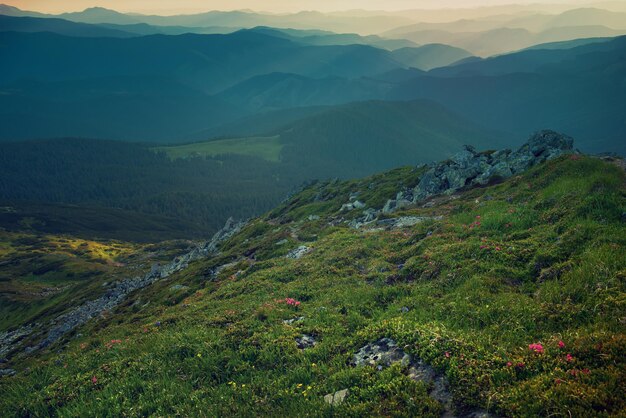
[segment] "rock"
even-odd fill
[[[299,247],[290,251],[286,256],[286,258],[293,259],[299,259],[311,251],[311,248],[306,246],[299,246]]]
[[[175,291],[188,289],[188,286],[184,286],[184,285],[177,284],[170,287],[170,291]]]
[[[354,209],[362,209],[366,207],[366,205],[362,202],[358,200],[357,200],[352,203]]]
[[[409,216],[404,217],[392,218],[380,220],[376,221],[378,225],[385,226],[391,228],[405,228],[410,227],[429,220],[440,220],[444,218],[442,216],[432,217],[425,217]]]
[[[340,209],[341,212],[350,211],[355,209],[353,203],[346,203],[345,205],[344,203]]]
[[[5,377],[12,376],[16,374],[16,371],[13,369],[7,368],[9,369],[0,369],[0,377]]]
[[[282,239],[275,243],[276,246],[281,246],[289,242],[287,239]]]
[[[295,322],[299,322],[303,320],[304,320],[304,318],[303,316],[299,316],[288,320],[283,320],[283,323],[287,325],[291,325],[295,323]]]
[[[344,402],[346,397],[350,394],[348,389],[343,389],[332,394],[328,394],[324,396],[324,398],[325,402],[333,406],[339,405],[340,404]]]
[[[407,366],[411,363],[411,357],[398,347],[395,341],[389,338],[384,338],[372,343],[368,344],[360,349],[354,356],[353,363],[356,366],[385,366],[387,367],[395,363],[400,362],[402,365]]]
[[[411,310],[407,307],[405,306],[401,308],[400,307],[400,312],[405,313],[409,312]]]
[[[320,219],[320,216],[316,215],[309,215],[308,218],[309,221],[315,221]]]
[[[516,151],[504,150],[491,153],[476,153],[473,148],[465,146],[465,150],[453,156],[450,160],[433,165],[422,176],[418,184],[413,191],[413,203],[438,194],[450,194],[467,187],[487,184],[493,180],[505,179],[522,172],[535,165],[573,151],[573,139],[553,131],[544,130],[536,133],[521,147]],[[393,211],[398,205],[390,200],[384,207],[389,211]]]
[[[298,348],[303,350],[315,346],[317,342],[314,337],[315,336],[304,334],[300,337],[297,337],[295,340]]]

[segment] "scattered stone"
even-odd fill
[[[170,287],[170,291],[176,292],[175,291],[188,289],[188,286],[184,286],[184,285],[177,284]]]
[[[324,396],[324,398],[325,402],[333,406],[336,406],[344,402],[346,397],[350,394],[348,389],[343,389],[332,394],[328,394]]]
[[[315,346],[317,342],[314,337],[315,336],[304,334],[300,337],[297,337],[295,340],[298,348],[303,350]]]
[[[16,371],[13,369],[7,368],[9,369],[0,369],[0,377],[7,377],[12,376],[16,374]]]
[[[316,215],[309,215],[308,218],[309,221],[315,221],[320,219],[320,216]]]
[[[275,243],[276,246],[281,246],[287,244],[289,242],[288,239],[283,239]]]
[[[401,308],[400,307],[400,312],[405,313],[409,312],[410,310],[411,309],[405,306]]]
[[[299,247],[290,251],[286,256],[286,258],[293,259],[299,259],[310,252],[312,248],[305,246],[299,246]]]

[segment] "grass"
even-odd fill
[[[258,157],[270,162],[279,162],[283,144],[281,144],[279,135],[270,137],[258,137],[240,138],[224,139],[193,143],[189,144],[154,148],[157,151],[165,152],[169,158],[174,159],[188,158],[198,156],[216,156],[228,154],[233,154]]]
[[[352,192],[361,191],[364,200],[384,201],[375,191],[394,189],[388,185],[415,182],[415,172],[406,168],[360,181],[314,184],[262,218],[256,219],[222,246],[220,256],[192,264],[188,269],[135,294],[119,310],[86,325],[79,333],[35,357],[20,359],[18,376],[0,380],[0,408],[6,416],[293,416],[440,416],[442,406],[428,396],[428,385],[410,380],[399,365],[378,372],[374,368],[349,366],[353,355],[362,346],[384,336],[395,339],[406,351],[432,365],[449,379],[456,401],[478,406],[504,416],[623,416],[626,412],[626,339],[623,322],[626,312],[626,228],[622,216],[626,209],[626,177],[624,171],[598,159],[566,156],[495,186],[470,190],[455,198],[441,199],[431,208],[408,208],[402,213],[419,216],[442,215],[443,219],[400,230],[356,230],[329,221],[348,215],[337,212]],[[331,408],[322,396],[346,388],[351,390],[344,404]],[[303,351],[296,348],[295,338],[303,334],[315,335],[317,346]],[[314,249],[300,260],[286,259],[283,254],[302,244]],[[297,308],[283,303],[287,296],[302,302]],[[282,321],[304,315],[303,320],[287,326]],[[212,268],[235,262],[213,277]],[[543,354],[528,349],[534,343],[543,344]],[[309,221],[308,215],[315,213],[322,219]]]

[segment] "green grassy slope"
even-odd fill
[[[360,199],[370,206],[380,205],[398,189],[416,183],[420,170],[407,168],[357,181],[314,184],[265,216],[255,220],[223,245],[219,256],[192,264],[188,269],[137,293],[115,312],[81,329],[80,334],[32,359],[20,359],[17,376],[0,379],[0,408],[6,416],[109,416],[233,416],[393,416],[439,416],[443,407],[427,396],[427,385],[409,379],[400,365],[380,370],[349,365],[358,348],[383,336],[395,339],[404,350],[428,363],[447,376],[456,399],[466,405],[477,405],[505,416],[620,416],[626,412],[626,338],[624,334],[626,258],[626,177],[622,168],[593,157],[565,156],[500,184],[433,199],[428,207],[414,207],[393,215],[443,216],[406,229],[350,229],[338,219],[355,216],[338,212],[353,192],[361,192]],[[351,390],[344,403],[331,408],[322,396],[346,388]],[[303,334],[314,335],[318,342],[313,348],[299,351],[294,340]],[[288,251],[303,244],[313,250],[298,260],[284,258]],[[302,302],[297,308],[283,303],[288,296]],[[529,349],[535,342],[543,345],[542,354]],[[287,326],[283,321],[301,316],[305,319]],[[214,278],[212,268],[227,264]]]

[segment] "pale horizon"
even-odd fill
[[[298,0],[294,1],[282,0],[274,0],[264,1],[260,8],[258,0],[227,0],[209,1],[187,0],[167,0],[159,2],[159,6],[155,6],[153,1],[145,0],[106,0],[95,2],[91,0],[71,0],[63,2],[51,2],[47,0],[0,0],[0,3],[18,8],[27,11],[56,14],[70,12],[79,12],[91,7],[100,7],[126,13],[169,15],[198,13],[218,10],[223,11],[248,10],[269,13],[291,13],[304,11],[337,12],[355,10],[393,12],[408,10],[431,9],[470,9],[484,7],[507,7],[531,6],[544,7],[549,6],[576,7],[612,4],[626,5],[626,0],[620,1],[586,0],[544,0],[522,1],[513,2],[509,0],[449,0],[445,1],[427,0],[347,0],[339,2],[331,0]]]

